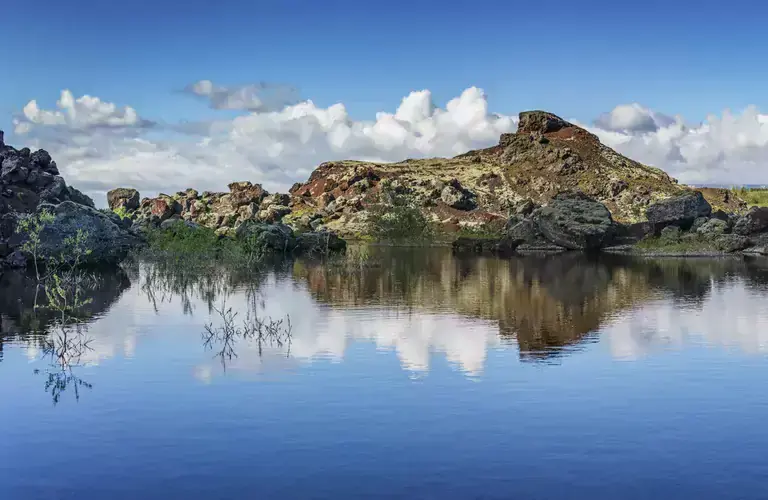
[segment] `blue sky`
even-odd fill
[[[321,106],[343,101],[354,118],[367,118],[381,110],[392,110],[408,91],[430,88],[437,103],[443,103],[471,84],[486,89],[493,111],[511,114],[525,108],[546,108],[566,116],[588,120],[622,102],[640,102],[647,107],[697,120],[726,108],[740,109],[751,103],[768,109],[764,29],[768,8],[758,2],[655,2],[576,1],[455,3],[426,1],[262,1],[182,2],[165,0],[118,2],[90,0],[31,0],[3,5],[4,18],[19,21],[3,23],[5,69],[14,68],[0,80],[0,105],[3,127],[9,129],[9,113],[20,109],[30,98],[50,106],[63,88],[135,107],[144,115],[165,120],[206,116],[205,108],[172,91],[204,78],[227,85],[265,81],[291,84]]]
[[[64,167],[66,179],[84,179],[97,191],[93,176],[104,177],[103,185],[131,182],[152,193],[164,178],[190,172],[187,182],[248,177],[282,189],[290,181],[300,181],[317,163],[346,156],[397,161],[401,156],[452,155],[463,148],[487,146],[497,140],[499,132],[510,131],[510,120],[524,109],[545,109],[590,126],[602,113],[621,111],[625,119],[607,123],[646,123],[643,127],[596,130],[603,141],[638,160],[664,168],[685,181],[768,183],[768,171],[758,165],[768,164],[768,117],[756,111],[768,109],[765,27],[768,7],[759,2],[649,1],[448,2],[421,1],[353,2],[348,0],[179,2],[164,0],[120,2],[89,0],[25,0],[3,5],[3,41],[4,75],[0,80],[0,124],[10,142],[49,149]],[[216,130],[235,133],[228,143],[209,141],[192,151],[187,137],[180,142],[150,142],[158,135],[137,127],[106,133],[98,124],[63,137],[67,124],[33,123],[23,137],[14,133],[12,119],[32,99],[40,110],[56,110],[60,92],[68,88],[75,98],[90,94],[104,103],[133,107],[141,118],[164,125],[215,120],[226,122]],[[247,114],[247,110],[217,110],[182,89],[201,80],[211,80],[220,88],[233,89],[258,82],[292,85],[316,106],[299,119],[281,117],[278,121]],[[428,89],[430,96],[414,97],[441,107],[473,85],[484,90],[487,101],[486,119],[461,120],[482,100],[476,93],[454,118],[410,119],[383,123],[376,134],[365,133],[366,121],[378,121],[376,112],[394,113],[408,93]],[[416,130],[437,124],[437,146],[418,145]],[[336,102],[345,104],[345,116],[329,125],[327,116]],[[338,145],[338,127],[353,131],[354,141]],[[710,114],[717,117],[714,124],[700,125]],[[490,112],[510,117],[505,121],[492,118]],[[138,161],[153,165],[137,172]],[[164,176],[151,179],[159,167]],[[737,113],[732,120],[724,109]]]

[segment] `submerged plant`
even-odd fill
[[[241,326],[236,323],[238,313],[233,311],[231,307],[227,308],[224,302],[220,308],[213,308],[214,312],[221,318],[221,325],[215,328],[212,323],[207,324],[202,335],[204,348],[211,350],[216,349],[215,356],[220,358],[222,365],[226,371],[226,362],[238,357],[235,346],[239,340],[255,342],[259,356],[263,356],[263,347],[275,347],[282,348],[287,345],[287,354],[289,357],[292,334],[292,328],[290,316],[277,320],[270,318],[261,318],[250,310],[249,310]]]

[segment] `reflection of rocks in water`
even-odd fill
[[[375,304],[386,305],[405,305],[428,310],[448,310],[471,316],[498,321],[500,335],[517,340],[522,357],[526,359],[546,358],[561,353],[564,347],[578,345],[609,319],[660,295],[690,304],[699,304],[710,293],[713,283],[721,283],[740,275],[749,282],[767,282],[768,268],[765,264],[735,259],[704,260],[676,259],[643,260],[617,256],[590,257],[579,254],[519,257],[508,260],[482,257],[456,258],[448,252],[381,249],[381,259],[374,255],[370,260],[376,264],[357,267],[296,264],[294,271],[296,276],[307,281],[309,289],[318,300],[342,306]]]
[[[79,401],[81,389],[90,389],[91,385],[77,374],[76,369],[87,361],[93,350],[91,344],[93,340],[88,334],[88,323],[108,313],[111,306],[130,285],[127,275],[120,267],[107,268],[70,275],[72,281],[61,281],[61,287],[57,289],[62,298],[50,304],[45,286],[38,283],[32,275],[19,272],[4,273],[0,279],[0,317],[2,321],[0,332],[0,353],[3,348],[3,341],[10,338],[15,342],[25,344],[28,354],[40,358],[45,367],[36,369],[34,373],[42,378],[45,391],[51,395],[54,404],[58,403],[64,393],[69,392]],[[47,286],[54,286],[52,279]]]
[[[14,334],[44,333],[57,313],[45,307],[48,303],[44,288],[37,285],[36,279],[30,274],[19,272],[6,272],[0,278],[0,315],[4,316],[0,333],[5,335]],[[82,306],[76,312],[76,317],[87,320],[104,314],[109,308],[131,284],[125,271],[119,267],[93,271],[95,282],[94,286],[83,293],[84,297],[90,299],[89,303]]]
[[[138,263],[129,268],[129,273],[138,284],[142,293],[157,312],[163,304],[173,303],[177,299],[181,305],[183,313],[192,315],[193,305],[199,299],[206,304],[207,312],[211,313],[220,300],[239,290],[244,290],[249,297],[256,299],[267,270],[277,275],[287,275],[289,268],[284,263],[243,269],[232,269],[223,264],[201,263],[190,261],[157,260],[152,262]]]
[[[105,270],[94,271],[95,282],[91,288],[83,292],[82,298],[91,300],[72,312],[75,317],[68,317],[61,325],[61,313],[46,307],[48,302],[45,290],[32,275],[21,272],[6,272],[0,278],[0,362],[3,355],[3,345],[6,340],[13,340],[23,342],[36,351],[46,356],[54,352],[59,359],[70,356],[80,335],[72,336],[63,335],[62,328],[70,329],[73,323],[86,323],[107,313],[110,307],[131,284],[122,268],[116,267]],[[58,394],[77,380],[71,373],[67,374],[58,373],[55,378],[50,378],[45,388],[54,392],[54,402],[58,400]]]

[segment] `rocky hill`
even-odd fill
[[[378,202],[382,188],[390,188],[413,199],[431,219],[449,230],[464,226],[480,226],[494,220],[507,218],[510,213],[529,210],[532,206],[545,204],[559,192],[578,190],[606,205],[616,221],[627,223],[644,221],[646,208],[656,201],[684,193],[687,189],[661,170],[638,163],[603,145],[595,135],[548,112],[531,111],[521,113],[517,133],[502,135],[498,145],[449,158],[410,160],[389,164],[354,161],[325,162],[315,170],[307,182],[294,185],[291,190],[293,211],[305,214],[319,212],[328,228],[348,235],[363,231],[367,208]],[[733,213],[745,210],[747,206],[724,189],[704,189],[703,194],[714,208]]]

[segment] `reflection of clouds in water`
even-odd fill
[[[659,300],[642,304],[638,308],[628,311],[601,328],[601,337],[608,341],[613,355],[618,358],[633,359],[664,346],[678,347],[692,342],[738,348],[748,353],[759,353],[768,352],[768,304],[764,295],[746,287],[743,281],[739,280],[723,284],[713,283],[713,288],[701,302],[695,305],[677,304],[667,300]]]
[[[433,353],[443,357],[457,369],[469,375],[482,374],[489,349],[500,347],[506,343],[499,335],[499,323],[504,317],[493,320],[478,319],[428,304],[418,307],[376,305],[367,307],[330,306],[316,300],[304,284],[288,279],[271,279],[262,285],[258,313],[261,317],[277,319],[290,315],[293,335],[289,355],[284,348],[264,346],[261,357],[256,342],[242,340],[236,344],[237,357],[227,361],[227,371],[250,373],[273,373],[322,359],[340,362],[347,355],[347,347],[353,342],[369,342],[381,350],[390,350],[396,354],[403,370],[416,374],[428,372]],[[608,315],[598,338],[609,345],[613,357],[633,359],[663,347],[681,347],[688,343],[703,343],[739,348],[748,353],[768,351],[768,304],[763,293],[749,288],[743,280],[732,280],[726,283],[713,282],[711,291],[694,303],[671,299],[660,287],[655,300],[637,303],[633,309]],[[179,347],[172,353],[175,358],[186,357],[192,366],[191,373],[198,380],[209,382],[222,372],[222,367],[211,351],[204,351],[200,335],[205,323],[221,324],[216,314],[209,316],[207,302],[193,298],[193,315],[183,314],[181,300],[165,303],[156,314],[139,287],[133,287],[112,306],[109,312],[90,325],[87,335],[94,340],[81,361],[86,364],[97,364],[112,357],[133,357],[144,336],[162,339],[172,332]],[[237,323],[244,321],[250,300],[244,290],[238,290],[228,297],[227,306],[238,312]],[[32,360],[40,354],[34,346],[26,353]],[[222,306],[220,296],[214,305]]]
[[[424,373],[429,370],[430,352],[443,353],[449,362],[465,373],[476,375],[482,372],[488,348],[499,346],[498,325],[492,321],[465,318],[453,313],[436,313],[420,310],[373,308],[333,308],[317,304],[304,287],[298,287],[290,281],[271,283],[265,293],[265,308],[258,314],[276,319],[289,315],[293,326],[290,353],[292,359],[305,362],[320,358],[339,360],[343,359],[349,341],[371,341],[380,349],[393,349],[397,354],[404,370]],[[227,370],[263,370],[268,362],[272,366],[290,364],[290,360],[278,361],[276,357],[286,355],[283,349],[265,348],[263,358],[259,356],[257,344],[243,341],[237,350],[238,357],[227,362]],[[246,298],[240,294],[231,296],[226,305],[238,311],[243,311],[247,308]],[[210,370],[200,365],[196,371],[210,378]]]

